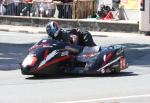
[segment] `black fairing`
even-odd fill
[[[117,46],[101,47],[100,46],[88,47],[77,46],[72,44],[65,43],[60,41],[48,39],[43,39],[37,43],[29,49],[29,54],[27,54],[37,58],[36,63],[35,61],[34,65],[29,65],[23,61],[21,66],[22,74],[28,75],[43,74],[49,74],[68,73],[87,74],[102,74],[101,69],[110,68],[110,70],[113,65],[114,64],[119,63],[119,61],[118,57],[124,57],[124,51],[122,47],[121,46]],[[111,64],[109,65],[107,67],[107,64]],[[115,63],[114,61],[115,59]]]

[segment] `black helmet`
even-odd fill
[[[58,33],[57,33],[60,29],[60,28],[57,22],[51,21],[53,22],[49,22],[46,27],[46,31],[49,36],[53,38],[56,37],[57,37]]]
[[[70,38],[70,43],[73,44],[78,44],[79,42],[79,36],[78,38],[79,33],[79,29],[75,29],[77,28],[70,30],[70,34],[69,32],[70,36],[69,34]]]

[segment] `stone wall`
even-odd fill
[[[13,25],[30,26],[42,27],[46,26],[46,24],[50,21],[56,21],[64,28],[80,28],[82,30],[98,31],[102,31],[117,32],[139,32],[139,24],[137,22],[125,21],[109,21],[88,19],[64,19],[48,18],[31,17],[16,17],[4,16],[0,16],[0,24]]]

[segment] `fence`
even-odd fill
[[[96,1],[94,0],[76,0],[75,2],[74,0],[73,9],[73,18],[85,18],[90,17],[96,13]]]
[[[96,6],[95,0],[85,0],[87,1],[80,0],[76,0],[72,3],[68,3],[58,4],[46,2],[42,2],[26,3],[16,3],[18,4],[13,3],[6,5],[0,5],[0,15],[4,15],[17,16],[26,16],[43,17],[48,17],[65,18],[75,18],[73,19],[80,18],[86,18],[94,14],[96,10]]]

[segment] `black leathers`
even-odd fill
[[[93,40],[92,36],[88,31],[82,32],[80,30],[76,29],[66,30],[66,31],[61,29],[58,34],[57,37],[53,38],[53,39],[65,42],[70,43],[70,35],[72,34],[77,35],[79,40],[78,39],[78,44],[76,45],[85,46],[91,46],[89,47],[93,46],[97,46],[96,45]]]

